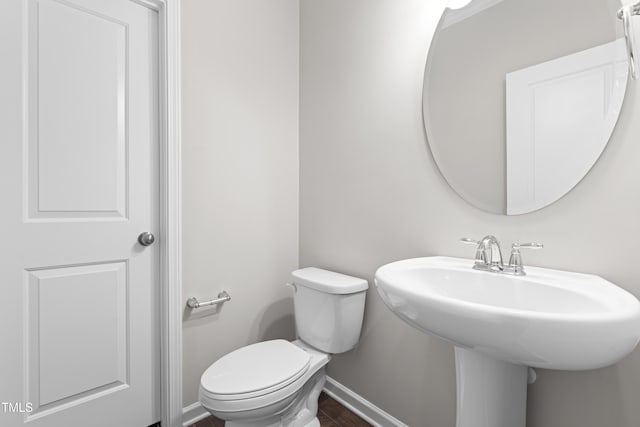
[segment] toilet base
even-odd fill
[[[323,388],[326,381],[326,373],[324,365],[307,381],[299,392],[297,397],[286,409],[279,413],[267,418],[256,420],[228,420],[225,424],[226,427],[321,427],[317,417],[318,403],[319,396]]]
[[[225,427],[249,427],[247,426],[256,427],[280,427],[284,425],[279,422],[274,423],[267,426],[259,424],[245,424],[228,421],[225,423]],[[318,418],[316,417],[303,427],[319,427],[321,426]]]

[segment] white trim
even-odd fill
[[[201,420],[210,416],[210,413],[202,406],[200,402],[196,402],[182,409],[182,426],[187,427]]]
[[[181,137],[180,14],[181,0],[131,0],[152,8],[158,12],[158,20],[160,125],[159,176],[160,199],[159,268],[160,373],[160,404],[161,424],[165,427],[180,427],[182,423],[182,278],[181,189]]]
[[[361,418],[376,427],[410,427],[405,424],[332,378],[327,375],[325,385],[323,391],[356,414]],[[211,414],[202,406],[200,402],[196,402],[182,409],[182,427],[188,427],[207,417]]]
[[[473,0],[470,4],[460,9],[452,10],[446,8],[441,28],[445,28],[449,26],[453,25],[473,16],[474,15],[479,13],[486,9],[490,8],[503,1],[504,0]]]
[[[407,425],[373,404],[345,386],[341,384],[332,378],[327,376],[324,391],[333,398],[352,411],[364,420],[376,427],[387,427],[391,426],[398,427],[409,427]]]

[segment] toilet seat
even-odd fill
[[[258,360],[265,367],[276,372],[275,365],[288,365],[290,372],[299,370],[287,379],[282,378],[275,384],[268,384],[262,383],[263,388],[254,391],[234,394],[228,393],[231,389],[216,383],[214,374],[221,365],[217,366],[216,371],[211,368],[223,359],[213,364],[203,375],[199,390],[199,399],[201,403],[207,410],[220,418],[231,420],[238,418],[254,417],[258,414],[276,414],[287,408],[308,380],[328,363],[330,359],[329,355],[312,348],[299,341],[290,342],[282,340],[276,340],[278,344],[267,344],[275,341],[266,341],[242,348],[229,355],[252,346],[251,356],[234,358],[229,362],[231,366],[245,372]],[[261,353],[262,349],[274,351],[269,359],[274,365],[266,363],[265,353]],[[296,369],[295,361],[296,355],[300,358]],[[251,387],[233,387],[238,390]]]
[[[299,347],[285,340],[273,340],[256,343],[236,350],[226,355],[214,363],[206,370],[201,379],[201,392],[210,399],[221,401],[231,401],[249,399],[273,393],[288,386],[303,376],[309,368],[311,356]]]

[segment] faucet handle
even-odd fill
[[[480,243],[480,241],[466,237],[464,237],[460,239],[460,242],[466,244],[479,245]]]
[[[531,242],[527,243],[513,243],[508,266],[509,271],[516,275],[525,275],[523,263],[520,251],[520,249],[540,249],[544,247],[544,245],[540,243]]]
[[[482,247],[482,243],[481,241],[466,237],[460,239],[460,243],[471,245],[476,245],[475,264],[476,266],[483,265],[487,265],[487,258],[485,253]]]
[[[512,246],[512,250],[515,251],[521,249],[540,249],[545,247],[542,243],[528,242],[530,243],[513,243]]]

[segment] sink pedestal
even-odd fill
[[[457,393],[457,416],[456,427],[525,427],[526,419],[526,400],[528,367],[514,364],[496,359],[465,348],[455,347]]]

